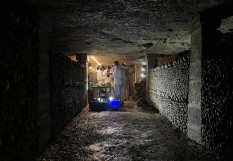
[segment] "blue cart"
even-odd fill
[[[121,104],[120,100],[115,100],[111,93],[108,91],[112,90],[112,86],[108,85],[102,85],[98,86],[93,86],[89,87],[90,92],[93,92],[94,97],[93,98],[89,98],[89,109],[92,111],[109,111],[107,110],[116,111],[120,109]]]

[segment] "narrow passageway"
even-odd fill
[[[186,161],[203,161],[214,160],[207,157],[197,145],[188,139],[171,125],[168,121],[157,112],[145,107],[137,107],[133,101],[127,101],[124,107],[119,111],[89,112],[88,106],[64,128],[58,136],[56,140],[52,142],[48,149],[40,157],[38,161],[84,161],[140,161]]]
[[[233,161],[233,55],[233,0],[88,0],[1,0],[0,5],[0,155],[0,161],[115,161],[209,161],[214,161],[210,156],[220,161]],[[118,108],[123,104],[119,111],[112,111]],[[135,101],[125,101],[130,98]]]

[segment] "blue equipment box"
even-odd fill
[[[120,109],[121,105],[121,101],[119,100],[112,100],[110,103],[110,107],[109,107],[111,111],[116,111],[117,110],[118,111]]]
[[[110,103],[111,108],[112,107],[116,107],[120,108],[121,104],[121,101],[119,100],[112,100]]]

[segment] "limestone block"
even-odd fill
[[[191,49],[190,60],[191,62],[196,61],[201,59],[202,55],[202,41],[201,28],[198,28],[194,30],[191,34]]]
[[[187,134],[190,139],[194,140],[198,143],[202,144],[201,128],[201,126],[198,126],[194,124],[188,124],[187,127],[187,132],[188,130]]]
[[[194,62],[191,62],[190,65],[190,70],[189,73],[190,71],[189,78],[191,80],[201,80],[201,62],[202,61],[198,60]]]
[[[200,28],[201,25],[200,20],[200,16],[197,16],[193,18],[192,25],[192,30],[194,30],[198,28]]]
[[[189,93],[188,97],[189,101],[189,104],[200,104],[201,102],[201,80],[190,80],[189,85]]]
[[[189,104],[188,109],[188,127],[190,123],[190,125],[191,125],[195,124],[193,125],[201,126],[202,122],[201,111],[200,105],[199,107],[197,106],[190,106]]]

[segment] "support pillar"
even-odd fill
[[[85,53],[80,53],[76,55],[76,58],[79,63],[85,65],[87,61],[87,54]]]
[[[140,70],[142,66],[141,64],[135,64],[134,68],[135,66],[135,79],[134,83],[137,83],[140,79]]]
[[[80,53],[76,55],[76,59],[78,62],[79,63],[83,65],[83,68],[84,66],[86,70],[83,70],[86,72],[82,74],[84,75],[82,76],[86,77],[82,79],[86,81],[85,88],[86,102],[86,106],[88,103],[88,65],[87,54],[85,53]]]
[[[193,30],[191,34],[191,43],[190,64],[190,71],[189,80],[190,78],[189,85],[189,90],[188,103],[189,101],[188,108],[188,117],[187,126],[188,134],[187,132],[188,137],[195,141],[199,143],[201,143],[201,128],[202,124],[201,119],[201,67],[202,47],[202,30],[200,22],[200,18],[198,15],[193,21]]]
[[[209,73],[209,71],[213,71],[216,66],[212,64],[217,62],[215,58],[221,56],[221,43],[220,41],[221,37],[221,33],[217,29],[221,23],[221,18],[220,14],[215,12],[214,10],[210,10],[202,13],[193,20],[193,26],[191,34],[191,40],[190,69],[189,94],[188,103],[189,101],[188,108],[188,119],[187,124],[188,134],[187,132],[188,137],[194,140],[199,143],[204,144],[204,140],[206,133],[205,126],[208,124],[205,116],[209,115],[208,110],[212,108],[210,103],[208,103],[212,96],[209,96],[208,92],[210,88],[211,84],[209,80],[210,80],[210,76],[215,73]],[[215,95],[215,93],[212,94]]]
[[[150,69],[154,68],[156,67],[158,63],[156,54],[146,54],[146,65],[147,63],[146,72],[146,98],[147,102],[150,102],[149,95],[149,88],[150,90],[149,83],[149,78],[150,80],[149,73]]]

